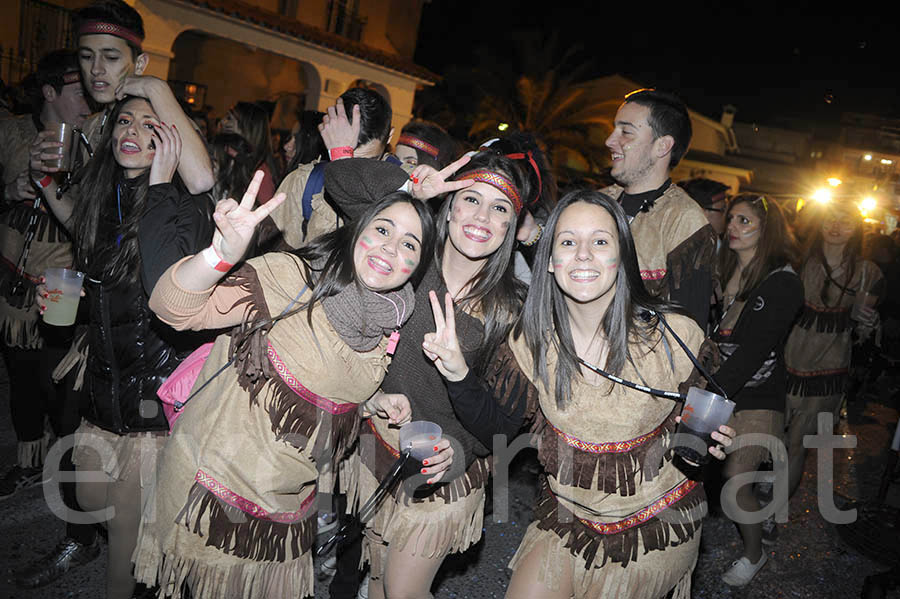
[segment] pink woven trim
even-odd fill
[[[547,425],[568,445],[583,452],[595,454],[614,453],[626,453],[656,437],[664,430],[665,422],[652,431],[648,433],[633,439],[622,441],[599,443],[593,443],[581,440],[556,428],[548,420]]]
[[[663,497],[629,517],[620,521],[605,523],[579,518],[581,523],[598,533],[604,535],[616,534],[650,520],[682,499],[692,490],[696,487],[698,483],[688,479],[667,493]]]
[[[316,394],[304,387],[300,382],[290,371],[286,364],[280,357],[270,342],[268,344],[267,355],[271,363],[282,380],[300,397],[307,402],[317,407],[334,415],[347,413],[358,408],[358,405],[354,403],[337,403]]]
[[[299,510],[292,512],[283,512],[271,513],[255,503],[235,493],[214,478],[210,476],[201,469],[196,474],[195,481],[221,500],[230,505],[256,518],[279,523],[291,524],[304,520],[316,496],[316,492],[311,493],[302,503]]]
[[[85,35],[97,34],[110,35],[121,38],[140,48],[143,38],[136,32],[125,27],[116,24],[95,20],[91,21],[86,21],[81,24],[77,32],[78,37]]]
[[[666,276],[667,270],[665,269],[658,269],[654,270],[640,270],[642,280],[658,280],[662,279]]]
[[[438,148],[428,143],[421,139],[409,134],[402,134],[398,140],[397,145],[405,145],[422,151],[436,159],[439,153]]]

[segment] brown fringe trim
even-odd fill
[[[238,373],[238,382],[242,389],[250,394],[251,406],[256,402],[256,397],[267,379],[275,375],[267,356],[268,339],[267,334],[272,327],[272,323],[253,329],[257,323],[271,321],[263,290],[255,270],[245,263],[219,284],[229,287],[238,287],[247,294],[231,308],[244,304],[246,309],[241,324],[230,332],[231,340],[228,355],[235,357],[234,366]]]
[[[279,438],[299,449],[305,449],[315,433],[314,445],[310,453],[316,461],[328,460],[343,457],[349,447],[357,438],[361,421],[358,410],[354,409],[342,414],[332,414],[306,401],[295,393],[276,373],[267,383],[269,390],[265,395],[267,399],[264,407],[270,418],[272,432]]]
[[[316,511],[311,509],[307,519],[294,523],[280,523],[256,518],[222,501],[202,485],[195,482],[191,488],[185,505],[176,517],[176,522],[181,522],[194,534],[202,537],[202,516],[207,513],[208,525],[206,544],[233,556],[256,561],[272,561],[283,562],[298,558],[312,547],[316,534]]]
[[[392,488],[391,492],[395,499],[406,501],[413,503],[433,502],[440,500],[446,503],[454,502],[471,493],[473,489],[479,489],[485,486],[491,475],[490,460],[485,458],[476,458],[464,474],[451,481],[442,481],[438,484],[432,485],[430,490],[420,490],[412,497],[402,493],[403,485],[396,485]],[[397,459],[386,446],[385,442],[377,434],[373,426],[369,423],[369,430],[364,434],[372,434],[376,436],[375,448],[374,452],[360,452],[360,463],[367,468],[378,481],[384,480],[390,469]],[[361,447],[367,446],[361,443]]]
[[[797,322],[797,326],[810,331],[814,326],[817,332],[838,333],[844,332],[850,329],[852,325],[850,317],[850,308],[821,308],[805,303]]]
[[[657,435],[628,451],[617,453],[591,453],[569,446],[550,425],[544,427],[538,452],[538,458],[546,472],[565,485],[588,489],[592,488],[596,472],[598,489],[605,493],[618,493],[622,496],[632,496],[636,491],[638,476],[650,478],[650,471],[657,473],[665,460],[672,460],[671,452],[668,448],[668,441],[676,426],[675,417],[680,414],[681,404],[673,404],[673,408],[661,424]],[[655,459],[655,463],[647,463],[648,457]]]
[[[722,357],[717,343],[707,338],[705,339],[696,355],[699,362],[710,375],[714,376],[722,364]],[[709,382],[705,376],[695,367],[694,367],[689,377],[682,383],[678,387],[679,393],[686,394],[690,387],[697,387],[703,389],[708,389]]]
[[[52,215],[40,209],[36,211],[30,203],[22,202],[16,204],[4,215],[3,220],[8,227],[23,235],[26,233],[30,219],[37,211],[37,217],[34,241],[53,243],[70,242],[68,235]]]
[[[589,528],[563,507],[564,518],[561,518],[559,502],[551,495],[546,477],[543,477],[542,491],[533,515],[539,529],[553,532],[563,539],[565,546],[571,553],[585,559],[585,569],[591,568],[601,547],[603,551],[601,566],[609,562],[621,564],[623,568],[638,559],[639,539],[643,544],[644,554],[688,542],[699,528],[702,518],[692,519],[699,511],[699,507],[707,502],[703,485],[699,484],[679,501],[665,510],[669,517],[662,519],[654,517],[638,525],[616,534],[602,535]]]
[[[716,235],[713,228],[707,224],[699,229],[670,252],[666,257],[667,276],[662,281],[671,280],[673,289],[679,289],[683,278],[690,270],[698,270],[709,267],[712,272],[715,263],[716,247]]]
[[[494,357],[489,364],[483,378],[487,387],[501,408],[506,412],[516,415],[522,415],[524,423],[533,422],[535,415],[539,410],[539,395],[537,389],[523,373],[508,343],[504,342],[498,349]]]
[[[828,396],[841,394],[845,391],[849,378],[849,369],[840,369],[835,372],[805,375],[799,372],[788,369],[787,374],[787,394],[803,397],[811,397]]]

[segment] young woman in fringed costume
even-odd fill
[[[71,233],[76,257],[75,268],[85,272],[84,288],[89,314],[84,382],[85,400],[72,458],[78,472],[89,472],[103,479],[78,480],[76,490],[79,506],[87,513],[110,515],[103,523],[108,533],[107,598],[130,598],[134,588],[130,558],[135,546],[141,512],[142,493],[152,482],[156,453],[165,441],[169,427],[155,391],[199,342],[193,337],[177,334],[157,321],[147,304],[150,295],[162,273],[178,260],[203,248],[212,238],[211,206],[205,196],[190,196],[175,176],[181,158],[182,136],[172,125],[161,123],[153,106],[143,97],[125,97],[110,110],[110,121],[91,161],[76,175],[73,187],[58,197],[55,182],[44,187],[45,197],[59,220]],[[196,136],[191,130],[183,135]]]
[[[538,436],[539,458],[545,471],[535,517],[510,565],[514,571],[507,598],[689,598],[691,574],[696,561],[705,502],[702,484],[689,479],[673,462],[670,446],[681,404],[632,389],[602,377],[586,366],[591,364],[623,378],[665,390],[684,389],[698,377],[689,358],[656,315],[664,312],[667,323],[693,352],[700,350],[704,334],[691,318],[674,312],[669,304],[648,294],[642,282],[627,219],[619,204],[600,192],[582,191],[565,196],[550,215],[536,255],[532,283],[519,323],[481,380],[467,365],[458,343],[452,311],[442,312],[436,295],[431,300],[437,329],[422,344],[446,378],[455,411],[482,442],[489,442],[495,434],[514,435],[538,403],[534,432]],[[726,446],[734,432],[724,425],[712,438]],[[725,456],[718,445],[709,452],[721,460]]]
[[[763,196],[742,193],[731,200],[726,215],[726,238],[729,249],[722,254],[720,271],[724,285],[724,312],[711,338],[718,343],[723,361],[714,377],[736,404],[730,424],[740,435],[724,466],[724,479],[731,480],[758,471],[761,464],[771,457],[777,464],[785,461],[783,441],[785,397],[784,344],[803,303],[803,285],[792,267],[795,244],[780,207]],[[768,560],[762,546],[763,532],[762,522],[748,523],[754,517],[742,518],[740,512],[753,514],[761,509],[751,483],[746,483],[732,489],[723,488],[722,504],[727,514],[734,519],[743,540],[742,554],[721,577],[730,586],[745,586]],[[763,441],[742,435],[766,435]]]
[[[793,494],[801,481],[806,452],[802,442],[805,435],[817,433],[817,414],[824,412],[832,414],[836,423],[848,380],[854,334],[862,341],[872,333],[877,317],[874,307],[884,288],[884,278],[876,264],[863,259],[863,221],[855,206],[835,204],[823,209],[810,235],[801,272],[805,293],[805,302],[799,319],[792,330],[785,349],[788,386],[786,422],[789,460],[789,494]],[[864,292],[871,295],[855,321],[851,317],[852,307]]]
[[[248,261],[224,276],[245,252],[256,225],[284,198],[282,194],[250,213],[262,177],[259,171],[240,205],[230,199],[217,205],[214,250],[179,262],[164,274],[151,299],[151,306],[164,321],[180,329],[239,327],[218,337],[193,389],[200,390],[178,419],[159,463],[157,485],[145,512],[135,562],[136,577],[150,585],[158,584],[164,596],[183,597],[185,583],[194,597],[219,598],[303,597],[314,593],[314,575],[311,551],[316,531],[315,502],[318,470],[337,459],[359,434],[360,418],[378,414],[395,425],[409,418],[409,405],[402,398],[374,396],[387,368],[393,343],[387,338],[407,320],[415,303],[410,280],[425,263],[433,238],[433,221],[427,208],[404,192],[395,192],[371,204],[354,222],[322,237],[296,253],[270,253]],[[453,451],[445,443],[430,472],[444,470]],[[234,355],[234,364],[215,374]]]
[[[468,358],[478,364],[488,364],[496,348],[502,343],[519,312],[525,294],[524,285],[515,277],[511,257],[516,240],[517,223],[523,210],[540,193],[538,163],[543,161],[536,148],[515,148],[512,158],[495,148],[455,162],[439,173],[422,166],[412,174],[415,182],[423,172],[436,173],[440,179],[455,172],[454,181],[470,185],[448,196],[438,214],[436,256],[417,288],[415,310],[403,333],[418,342],[401,345],[380,389],[387,395],[401,394],[409,398],[414,420],[427,420],[439,424],[456,449],[454,465],[439,485],[425,485],[412,493],[408,485],[399,485],[368,524],[363,552],[370,565],[369,598],[429,598],[433,578],[448,553],[462,552],[481,538],[485,486],[490,475],[489,458],[492,446],[483,444],[464,428],[454,413],[441,375],[423,354],[419,343],[433,325],[428,296],[430,290],[453,296],[461,342]],[[359,469],[359,497],[364,500],[385,474],[398,455],[398,432],[377,421],[371,421],[360,441],[360,465],[348,464]],[[375,184],[395,189],[406,175],[398,166],[348,158],[328,165],[332,172],[355,172],[362,186]],[[326,170],[326,187],[332,193],[340,188]],[[355,489],[348,489],[348,505],[353,505]],[[415,185],[429,187],[429,176]],[[430,197],[424,190],[416,196]]]

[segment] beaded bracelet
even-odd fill
[[[536,223],[538,229],[537,233],[534,238],[526,242],[521,242],[522,245],[526,247],[530,247],[536,244],[541,238],[543,231],[543,227],[540,223]]]

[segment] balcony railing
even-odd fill
[[[362,36],[363,29],[366,23],[366,19],[360,17],[358,13],[358,0],[330,0],[329,4],[328,19],[328,31],[342,36],[354,41],[360,41]]]

